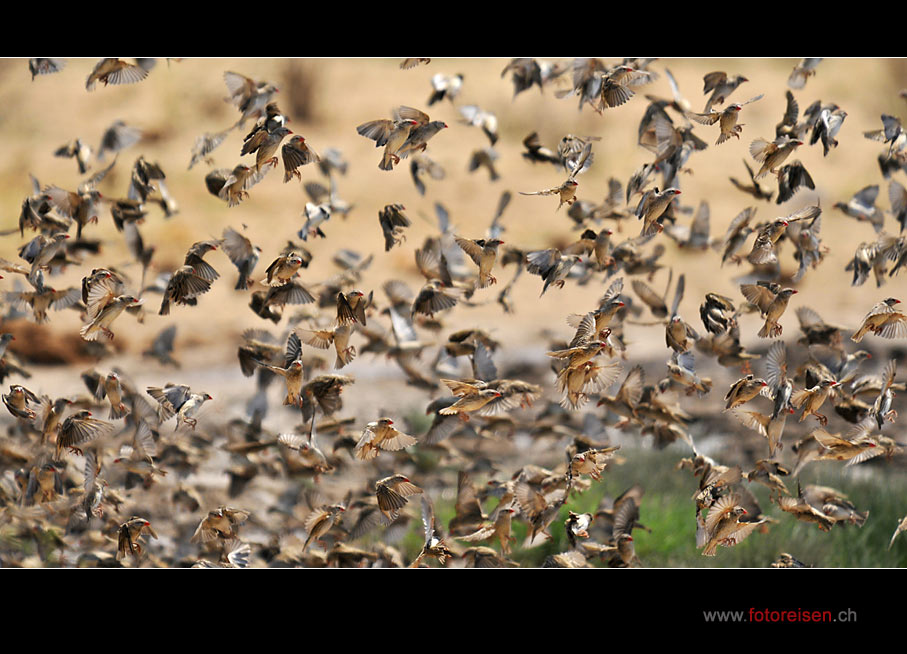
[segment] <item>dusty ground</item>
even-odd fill
[[[335,217],[322,228],[329,238],[306,243],[315,258],[302,280],[313,286],[337,271],[329,259],[341,246],[376,256],[361,287],[380,296],[383,281],[399,277],[416,289],[420,283],[412,251],[436,231],[433,203],[443,203],[461,235],[483,237],[503,190],[515,193],[504,217],[504,241],[528,250],[564,245],[578,235],[554,198],[518,195],[563,182],[563,171],[523,160],[521,140],[533,130],[552,148],[565,133],[596,136],[594,168],[579,178],[578,198],[601,201],[611,176],[625,184],[632,172],[652,156],[635,143],[646,94],[671,97],[665,76],[640,89],[630,103],[599,115],[587,108],[578,112],[575,98],[555,100],[555,87],[531,90],[513,98],[511,82],[500,74],[508,60],[433,59],[430,64],[403,72],[397,60],[161,60],[142,84],[85,90],[84,82],[95,61],[72,59],[61,73],[30,80],[25,60],[0,60],[0,92],[9,108],[0,119],[0,203],[5,228],[14,228],[22,200],[30,191],[29,172],[42,182],[73,190],[81,180],[74,161],[53,157],[54,149],[79,136],[96,148],[103,130],[118,118],[145,131],[144,140],[120,154],[117,166],[99,187],[106,199],[125,196],[131,164],[140,154],[160,165],[181,211],[168,221],[153,207],[141,233],[158,248],[150,276],[175,269],[192,242],[220,236],[225,226],[242,227],[263,252],[257,276],[302,225],[301,212],[307,199],[299,182],[281,183],[282,170],[272,172],[239,207],[231,208],[206,192],[203,179],[211,166],[187,167],[196,136],[228,128],[239,116],[225,101],[224,70],[277,83],[279,105],[292,118],[289,127],[317,150],[338,147],[350,162],[349,172],[338,180],[340,196],[356,206],[347,219]],[[748,144],[756,137],[771,138],[784,110],[785,83],[794,59],[708,60],[658,60],[652,70],[670,69],[696,111],[703,105],[702,75],[717,69],[749,77],[732,98],[741,102],[761,92],[766,97],[742,111],[743,137],[715,148],[718,127],[695,127],[711,147],[690,159],[691,172],[683,177],[683,205],[710,204],[712,235],[722,235],[731,219],[746,206],[758,206],[757,221],[782,216],[811,203],[823,207],[822,241],[831,251],[821,269],[807,273],[792,304],[810,305],[831,322],[854,328],[873,303],[906,290],[903,274],[878,291],[871,282],[853,289],[844,267],[859,242],[876,238],[870,225],[856,223],[830,207],[869,184],[882,184],[878,205],[888,210],[887,189],[875,161],[884,146],[863,138],[861,132],[881,127],[881,113],[903,114],[904,102],[897,97],[907,73],[905,60],[825,60],[797,97],[802,110],[816,99],[840,104],[848,113],[836,149],[824,158],[820,146],[801,148],[797,154],[817,181],[816,191],[803,190],[783,206],[756,201],[732,188],[728,176],[744,177]],[[160,295],[148,294],[148,313],[142,325],[126,315],[115,324],[117,353],[96,364],[102,371],[119,365],[142,387],[173,381],[212,393],[216,400],[203,411],[200,427],[215,433],[225,421],[245,416],[244,401],[254,382],[241,376],[235,357],[240,333],[248,327],[273,328],[248,310],[248,294],[233,290],[236,271],[220,251],[206,257],[223,276],[195,307],[175,307],[169,318],[156,315]],[[541,280],[524,273],[513,290],[516,312],[507,316],[494,301],[497,288],[476,293],[477,306],[453,311],[437,339],[459,328],[481,325],[504,345],[497,358],[502,369],[528,363],[543,371],[550,338],[571,338],[565,315],[590,310],[605,288],[600,282],[550,291],[540,298]],[[415,190],[405,161],[392,174],[376,168],[382,152],[354,130],[359,123],[389,116],[391,108],[402,104],[422,109],[451,126],[436,137],[427,151],[448,173],[443,181],[428,180],[424,198]],[[410,389],[391,362],[365,355],[343,370],[358,380],[345,396],[344,416],[356,416],[358,425],[383,413],[417,414],[430,399],[427,393]],[[686,274],[686,292],[680,311],[699,328],[698,307],[708,290],[741,300],[734,266],[720,269],[718,253],[688,254],[666,240],[667,252],[651,285],[663,290],[669,267]],[[464,74],[464,86],[457,105],[474,104],[497,114],[500,127],[498,181],[491,184],[485,171],[466,172],[470,153],[489,144],[480,130],[461,124],[455,106],[446,101],[429,108],[430,78],[438,72]],[[125,264],[130,256],[107,214],[85,234],[103,240],[103,254],[52,280],[57,288],[75,284],[92,266]],[[93,363],[83,360],[70,366],[33,367],[27,385],[36,392],[62,396],[85,392],[77,374]],[[634,327],[626,352],[629,363],[644,362],[653,376],[662,374],[667,352],[661,327]],[[385,254],[376,214],[386,203],[403,203],[413,222],[404,245]],[[139,357],[154,335],[173,322],[178,325],[175,356],[183,363],[179,371]],[[710,368],[716,388],[707,404],[685,399],[685,407],[703,413],[714,407],[737,372]],[[212,154],[216,167],[231,168],[238,163],[245,125]],[[76,311],[53,313],[47,331],[51,338],[77,334],[81,321]],[[274,388],[266,428],[291,429],[297,416],[279,406],[281,394]],[[224,501],[223,454],[211,459],[207,479],[213,504]],[[764,350],[766,344],[756,338],[757,316],[742,320],[743,345]],[[17,232],[0,240],[0,256],[12,260],[23,241]],[[792,312],[782,321],[788,343],[798,334]],[[311,165],[301,170],[303,181],[326,181]],[[788,249],[781,254],[786,271],[796,266]],[[624,237],[638,234],[636,221],[624,224]],[[200,511],[176,522],[196,525]],[[497,275],[502,284],[513,275],[510,268]],[[181,556],[193,551],[182,543]]]

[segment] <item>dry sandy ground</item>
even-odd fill
[[[360,289],[377,293],[385,279],[400,278],[416,289],[420,283],[412,251],[437,231],[433,203],[443,203],[461,235],[482,238],[504,189],[515,193],[504,217],[504,241],[528,250],[567,244],[578,235],[554,198],[518,195],[562,183],[563,171],[523,160],[521,140],[533,130],[552,148],[565,133],[602,137],[594,146],[595,166],[579,178],[578,198],[601,201],[611,176],[625,184],[632,172],[652,156],[636,144],[637,124],[646,104],[645,95],[671,97],[664,74],[624,105],[600,115],[586,108],[578,112],[575,98],[555,99],[558,85],[513,96],[510,81],[500,75],[508,60],[433,59],[430,64],[403,72],[397,60],[305,60],[237,59],[160,61],[142,84],[85,90],[84,82],[95,61],[72,59],[61,73],[29,80],[26,60],[0,60],[0,92],[8,109],[0,119],[0,199],[5,228],[13,228],[32,173],[42,182],[74,190],[80,180],[74,161],[53,157],[54,149],[79,136],[96,148],[103,130],[118,118],[145,131],[143,141],[120,154],[117,166],[99,187],[106,199],[125,196],[131,164],[140,154],[162,166],[181,211],[168,221],[153,207],[141,233],[158,248],[150,276],[175,269],[192,242],[220,236],[224,228],[247,226],[247,235],[264,250],[257,275],[304,223],[301,212],[307,199],[299,181],[283,184],[281,169],[272,172],[239,207],[231,208],[206,192],[203,179],[210,167],[203,163],[187,171],[191,147],[199,134],[223,130],[237,120],[237,111],[225,101],[224,70],[278,84],[277,102],[291,118],[290,128],[317,150],[338,147],[351,162],[347,175],[338,178],[340,197],[356,206],[347,219],[335,217],[322,228],[329,238],[306,243],[315,260],[302,279],[313,286],[337,271],[329,259],[341,246],[377,256]],[[757,221],[785,215],[810,203],[823,207],[822,239],[831,251],[821,268],[806,275],[791,306],[810,305],[831,321],[854,329],[872,304],[906,289],[903,274],[878,291],[871,282],[853,289],[844,267],[859,242],[876,238],[870,225],[856,223],[831,207],[869,184],[881,184],[878,206],[888,210],[887,189],[875,161],[884,146],[863,138],[862,131],[881,128],[881,113],[901,114],[905,103],[897,97],[907,70],[905,60],[825,60],[797,97],[801,110],[817,99],[838,104],[848,112],[836,149],[824,158],[820,146],[801,148],[797,154],[818,183],[815,191],[803,190],[783,206],[756,201],[732,188],[728,176],[744,177],[749,143],[757,137],[771,138],[784,110],[786,81],[795,59],[658,60],[652,70],[670,69],[695,110],[703,108],[702,77],[713,69],[742,74],[750,79],[732,97],[739,102],[763,92],[764,99],[743,109],[741,138],[716,147],[717,127],[695,127],[710,148],[693,156],[682,186],[685,207],[709,202],[712,234],[721,236],[732,218],[746,206],[758,206]],[[216,399],[205,410],[200,425],[242,416],[253,381],[242,377],[234,360],[240,332],[249,327],[271,327],[248,310],[248,294],[232,290],[236,272],[221,251],[206,257],[223,276],[195,307],[175,307],[170,317],[156,316],[160,295],[148,294],[148,315],[142,325],[125,315],[114,326],[119,353],[97,364],[104,369],[120,365],[142,387],[172,381],[210,392]],[[541,280],[525,273],[513,288],[514,314],[503,314],[496,302],[497,287],[476,293],[476,306],[453,311],[438,339],[459,328],[480,325],[502,343],[501,367],[526,361],[543,367],[549,339],[570,339],[566,314],[589,311],[605,288],[601,282],[552,290],[539,299]],[[451,126],[432,141],[427,152],[448,171],[444,181],[428,180],[424,198],[415,190],[405,161],[392,174],[377,169],[381,151],[354,130],[359,123],[389,116],[391,108],[403,104],[422,109]],[[345,415],[371,419],[381,413],[423,408],[429,395],[406,387],[392,363],[364,355],[346,369],[358,381],[346,395]],[[720,254],[687,253],[666,240],[667,250],[652,285],[664,289],[670,268],[686,274],[686,293],[679,311],[699,328],[698,307],[708,290],[741,300],[734,266],[719,268]],[[427,108],[431,76],[439,72],[464,74],[464,86],[456,105],[475,104],[496,114],[500,127],[498,182],[490,183],[486,171],[466,172],[470,153],[489,144],[480,130],[461,124],[456,106],[446,101]],[[103,254],[53,280],[55,287],[74,285],[94,265],[124,265],[130,257],[106,212],[86,235],[103,240]],[[91,363],[83,361],[73,367],[37,367],[28,385],[38,392],[62,396],[83,392],[78,373]],[[661,327],[634,327],[627,349],[628,362],[644,361],[658,375],[667,356]],[[389,203],[403,203],[413,221],[403,245],[385,254],[376,213]],[[178,325],[176,355],[183,369],[168,369],[138,356],[158,331],[173,323]],[[245,125],[213,153],[214,167],[231,168],[238,163]],[[76,312],[54,313],[48,328],[53,335],[76,334],[81,322]],[[758,316],[742,319],[743,345],[765,349],[756,335]],[[296,416],[280,409],[269,414],[266,427],[290,429]],[[17,233],[0,240],[0,256],[13,260],[22,240]],[[716,388],[711,401],[736,377],[736,371],[713,370]],[[302,181],[326,181],[313,166],[302,168]],[[791,311],[783,321],[788,342],[798,333]],[[636,236],[640,226],[634,221],[623,224],[622,236]],[[789,247],[782,254],[785,272],[795,267]],[[511,279],[510,269],[497,274],[501,284]],[[271,407],[279,406],[280,393],[272,389]],[[887,230],[898,229],[889,216]]]

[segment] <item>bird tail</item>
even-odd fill
[[[90,331],[94,323],[88,323],[83,326],[80,330],[80,334],[83,339],[87,341],[96,341],[98,336],[98,331]]]
[[[852,335],[851,340],[854,342],[859,343],[863,338],[869,329],[867,325],[863,324],[859,330]]]
[[[758,333],[758,336],[762,338],[768,338],[774,336],[777,332],[779,325],[773,321],[769,320],[766,320],[763,326]]]
[[[111,409],[109,415],[109,419],[119,419],[124,417],[132,411],[126,405],[125,403],[121,402],[117,405],[111,404]]]
[[[335,363],[335,368],[339,369],[350,363],[356,356],[356,351],[355,347],[351,346],[348,348],[338,351]]]
[[[385,151],[384,155],[381,162],[379,164],[379,169],[387,171],[393,170],[394,163],[392,155],[389,151]]]

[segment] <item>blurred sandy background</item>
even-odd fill
[[[54,149],[79,136],[96,149],[104,130],[117,119],[144,130],[142,142],[120,153],[117,167],[98,186],[105,198],[125,197],[132,165],[139,154],[161,166],[180,212],[169,220],[154,206],[141,230],[146,241],[158,246],[149,276],[178,267],[192,242],[220,236],[225,227],[248,225],[246,234],[263,249],[255,280],[305,222],[301,214],[307,198],[299,181],[282,184],[282,164],[251,191],[248,199],[233,209],[207,192],[203,180],[210,167],[202,163],[187,171],[192,145],[202,133],[224,130],[238,119],[238,111],[227,102],[223,73],[228,70],[278,85],[278,105],[292,119],[289,128],[316,149],[339,148],[351,164],[347,175],[338,178],[339,196],[356,206],[346,219],[336,216],[321,227],[328,237],[307,242],[315,260],[302,274],[303,283],[314,285],[338,271],[329,259],[342,246],[376,256],[359,290],[374,290],[383,303],[381,284],[388,278],[404,279],[416,291],[421,284],[412,251],[437,230],[433,203],[442,202],[461,236],[483,238],[504,189],[515,195],[503,218],[505,242],[529,250],[567,244],[579,235],[555,198],[521,196],[517,192],[555,187],[566,178],[562,170],[523,159],[521,140],[534,130],[551,149],[566,134],[602,137],[594,145],[595,165],[579,178],[578,198],[601,202],[611,176],[625,183],[653,155],[637,145],[637,128],[649,94],[670,99],[671,91],[663,74],[626,104],[598,115],[588,107],[577,111],[577,98],[555,99],[554,92],[570,84],[569,73],[541,94],[536,87],[515,97],[509,76],[500,76],[509,59],[432,59],[429,65],[402,71],[396,59],[210,59],[160,60],[143,83],[85,90],[85,80],[97,60],[70,59],[62,73],[31,79],[26,60],[0,60],[0,97],[6,99],[0,121],[0,202],[3,228],[15,228],[21,202],[30,192],[29,172],[45,184],[74,190],[81,180],[75,161],[53,157]],[[695,133],[711,145],[688,161],[693,173],[682,176],[682,204],[695,208],[702,199],[710,203],[712,235],[722,235],[731,219],[747,206],[757,206],[757,223],[817,203],[823,207],[821,238],[831,251],[818,270],[809,270],[790,306],[810,305],[829,321],[855,329],[872,304],[907,289],[904,274],[877,291],[872,280],[854,289],[844,268],[860,241],[876,240],[871,225],[853,221],[831,207],[867,185],[880,184],[879,206],[888,211],[887,186],[875,161],[884,145],[863,138],[862,132],[881,128],[880,114],[902,115],[905,105],[897,92],[907,84],[907,60],[825,59],[797,97],[801,111],[817,99],[838,104],[849,113],[838,136],[840,145],[823,158],[821,145],[801,147],[796,154],[816,180],[816,191],[802,190],[781,207],[737,192],[727,178],[745,179],[749,143],[757,137],[771,139],[785,109],[786,80],[797,59],[663,59],[649,66],[655,73],[670,69],[696,112],[703,109],[702,76],[717,69],[750,78],[730,98],[738,103],[763,92],[764,99],[743,109],[741,139],[715,147],[719,127],[696,126]],[[241,376],[235,358],[240,333],[251,326],[279,330],[250,312],[248,293],[233,290],[237,271],[220,250],[205,257],[223,276],[195,307],[175,306],[169,318],[156,315],[161,296],[149,293],[144,325],[125,314],[113,325],[120,353],[100,364],[103,369],[122,364],[140,386],[183,382],[212,393],[217,400],[203,415],[205,420],[243,414],[241,400],[254,382]],[[549,334],[569,340],[566,314],[589,311],[605,289],[598,283],[549,290],[540,300],[541,279],[524,273],[512,294],[516,312],[507,316],[493,300],[513,271],[498,271],[499,287],[477,292],[474,299],[487,305],[451,312],[441,337],[461,327],[481,325],[502,342],[501,360],[543,362]],[[427,153],[447,170],[444,181],[426,180],[427,194],[420,197],[413,184],[406,159],[392,173],[377,169],[382,151],[355,131],[359,123],[388,116],[397,105],[416,106],[450,125],[430,142]],[[344,414],[368,416],[391,403],[423,408],[429,396],[405,387],[392,363],[365,355],[344,370],[360,380],[347,394]],[[688,254],[666,239],[663,263],[687,274],[681,313],[699,330],[698,306],[711,290],[743,302],[734,278],[746,269],[720,265],[718,252]],[[470,153],[489,144],[481,130],[461,124],[457,105],[475,104],[497,115],[500,129],[497,167],[502,179],[491,184],[485,171],[466,172]],[[74,285],[93,267],[128,262],[129,255],[106,210],[84,234],[103,240],[103,254],[49,282],[57,288]],[[34,391],[60,395],[83,391],[77,372],[92,365],[88,359],[72,368],[34,367]],[[402,203],[413,222],[404,245],[385,253],[376,214],[389,203]],[[662,362],[668,358],[662,327],[634,327],[627,354],[630,361]],[[179,372],[138,357],[157,332],[173,323],[178,325],[175,356],[184,363]],[[454,104],[445,101],[427,108],[431,77],[437,73],[464,74],[463,90]],[[242,140],[252,123],[248,122],[211,154],[218,169],[239,164]],[[48,328],[54,335],[77,335],[81,322],[75,311],[52,312]],[[764,350],[767,342],[756,338],[758,316],[742,319],[742,344]],[[0,256],[12,260],[23,241],[17,233],[0,239]],[[799,335],[792,309],[782,320],[786,342]],[[713,395],[722,393],[737,371],[718,371]],[[314,166],[301,167],[302,181],[327,182]],[[796,268],[789,245],[780,254],[786,272]],[[651,286],[662,291],[669,275],[665,269],[657,273]],[[395,380],[395,385],[366,390],[369,380]],[[636,221],[624,223],[622,237],[640,233]],[[896,232],[895,222],[887,215],[887,230]],[[404,392],[392,398],[387,388]]]

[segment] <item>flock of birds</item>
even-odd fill
[[[710,557],[779,521],[763,511],[748,485],[764,484],[778,509],[825,531],[869,519],[841,491],[797,482],[804,466],[897,457],[895,394],[904,389],[893,357],[874,375],[860,369],[873,354],[857,345],[866,342],[879,355],[892,339],[907,339],[907,314],[894,296],[868,299],[861,324],[828,324],[797,291],[798,281],[832,260],[820,237],[824,207],[806,204],[785,216],[757,224],[753,205],[742,210],[721,238],[710,237],[708,205],[682,206],[681,176],[707,147],[733,148],[743,137],[742,113],[765,94],[732,103],[747,78],[718,71],[704,76],[704,110],[682,95],[669,70],[637,58],[612,65],[594,58],[560,62],[516,58],[501,72],[519,93],[556,87],[551,102],[569,98],[598,113],[643,109],[637,143],[653,156],[626,184],[612,178],[603,204],[578,199],[581,176],[594,165],[596,138],[566,134],[553,150],[529,133],[523,157],[567,176],[559,185],[523,195],[556,196],[555,218],[580,233],[562,248],[505,242],[503,215],[513,196],[505,191],[486,234],[458,234],[439,204],[437,232],[412,250],[425,284],[415,291],[399,279],[377,280],[367,272],[375,256],[339,247],[332,257],[341,272],[317,284],[306,277],[316,243],[330,243],[328,220],[351,212],[338,190],[349,163],[335,147],[316,152],[279,106],[276,85],[229,71],[223,77],[238,119],[229,128],[198,137],[188,165],[212,164],[212,154],[235,131],[245,132],[239,165],[207,172],[204,187],[225,205],[222,238],[188,244],[182,266],[148,280],[155,249],[140,233],[156,206],[167,218],[180,211],[159,164],[137,157],[125,197],[102,197],[97,187],[140,137],[122,121],[110,126],[97,153],[77,138],[50,155],[75,158],[83,176],[110,154],[117,156],[73,191],[37,182],[22,203],[18,227],[3,234],[22,238],[17,258],[0,262],[18,286],[4,292],[5,322],[26,315],[37,324],[49,323],[51,310],[76,309],[82,318],[81,337],[100,365],[82,373],[87,395],[58,397],[48,388],[29,388],[28,362],[17,357],[12,333],[0,335],[0,381],[12,380],[2,399],[12,419],[0,441],[0,563],[22,565],[26,541],[36,543],[40,564],[241,567],[256,565],[395,567],[513,567],[512,549],[536,547],[563,529],[569,546],[545,560],[546,567],[642,566],[632,544],[644,495],[642,483],[603,501],[594,514],[568,510],[624,457],[608,433],[648,435],[657,449],[679,441],[690,451],[677,465],[699,477],[693,498],[697,548]],[[246,418],[225,425],[201,408],[217,399],[179,382],[138,388],[126,371],[102,366],[122,322],[145,317],[152,296],[162,296],[157,314],[170,323],[144,354],[176,368],[174,337],[179,314],[196,308],[220,277],[212,252],[223,252],[238,271],[234,292],[245,294],[261,326],[246,330],[236,348],[242,375],[256,378]],[[524,272],[538,277],[540,296],[572,284],[607,289],[581,313],[566,317],[574,338],[550,344],[550,369],[501,377],[495,357],[503,345],[481,326],[449,333],[429,362],[447,315],[489,297],[513,313],[512,289]],[[817,101],[801,113],[793,90],[801,93],[822,60],[805,58],[790,74],[786,106],[773,136],[753,135],[745,149],[749,179],[732,184],[757,202],[785,202],[816,183],[794,152],[821,142],[824,155],[832,154],[847,113],[836,104]],[[907,169],[907,136],[895,116],[882,115],[882,127],[864,135],[881,143],[878,164],[889,185],[890,210],[877,206],[878,184],[831,208],[874,227],[877,240],[860,244],[848,266],[857,287],[873,274],[878,288],[907,264],[907,193],[897,180]],[[392,175],[407,160],[418,193],[446,175],[427,148],[443,148],[448,124],[415,107],[401,106],[354,129],[381,151],[373,158],[380,170]],[[366,352],[387,356],[425,398],[428,430],[418,434],[398,416],[343,416],[343,394],[356,394],[356,379],[342,370]],[[284,184],[299,180],[308,195],[304,226],[280,252],[263,252],[250,229],[231,227],[229,207],[254,200],[254,188],[282,165]],[[714,255],[715,274],[726,275],[749,263],[738,298],[707,292],[700,307],[701,326],[678,312],[687,284],[682,271],[662,294],[649,285],[668,246]],[[708,418],[727,430],[738,423],[761,437],[747,464],[726,465],[704,454],[694,441],[695,410],[709,394],[724,392],[724,413]],[[205,432],[227,434],[229,493],[238,506],[207,506],[198,490],[186,481],[217,449]],[[648,381],[643,366],[626,360],[635,325],[663,325],[667,360],[662,379]],[[86,80],[86,91],[145,81],[156,61],[102,59]],[[463,105],[461,125],[481,128],[491,145],[474,153],[468,166],[497,180],[497,118],[475,105]],[[560,465],[505,467],[517,433],[564,447]],[[411,220],[403,204],[386,204],[378,220],[386,252],[405,246]],[[133,260],[128,268],[107,262],[92,235],[109,213]],[[295,481],[279,507],[256,506],[245,493],[251,481],[270,477]],[[299,417],[296,431],[273,434],[266,428],[272,384],[280,384],[283,409]],[[454,100],[469,86],[462,75],[433,74],[428,105]],[[159,535],[148,515],[153,497],[164,497],[171,512],[192,516]],[[424,546],[412,561],[397,547],[419,502]],[[84,271],[81,288],[54,289],[48,282],[68,266]],[[725,390],[696,370],[712,358],[735,380]],[[661,74],[670,81],[673,98],[633,98]],[[33,83],[66,67],[65,60],[31,59]],[[279,523],[268,543],[249,543],[242,531]],[[440,496],[456,498],[454,516],[444,525],[433,507]],[[515,545],[513,521],[527,524],[527,541]],[[432,64],[423,58],[404,60],[400,73]],[[436,471],[443,469],[457,472],[455,493]],[[304,171],[317,169],[328,182],[302,181]],[[781,272],[786,251],[797,265],[794,275]],[[757,314],[762,328],[748,334],[747,314]],[[772,565],[804,565],[786,552]],[[741,334],[764,351],[764,357],[744,349]],[[829,432],[829,408],[841,427]],[[439,458],[434,471],[425,468],[428,455]]]

